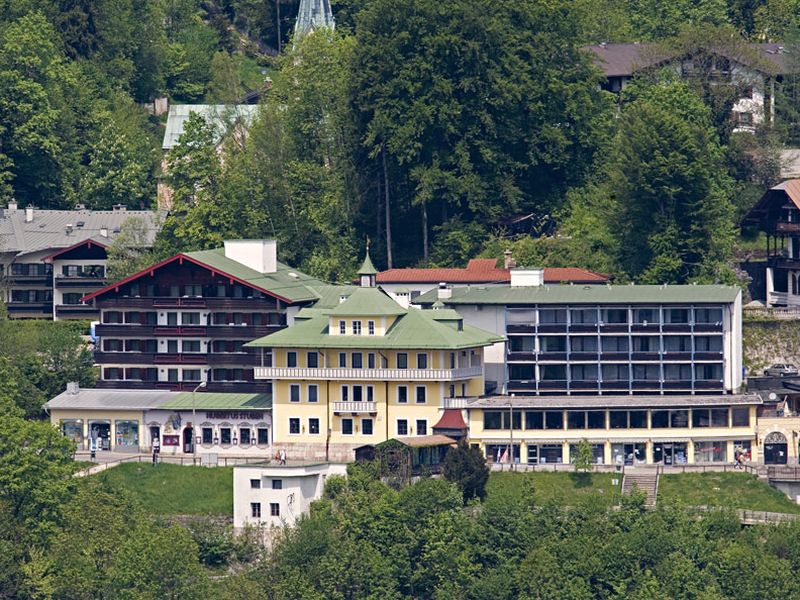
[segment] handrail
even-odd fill
[[[256,379],[340,379],[376,380],[425,381],[447,381],[480,376],[483,371],[483,366],[478,366],[450,369],[399,369],[379,368],[375,369],[363,368],[312,368],[290,367],[256,367],[254,375]]]

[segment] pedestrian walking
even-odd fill
[[[96,441],[94,438],[90,438],[89,446],[90,448],[90,459],[95,461],[96,457],[96,452],[97,446]]]
[[[281,465],[285,465],[286,463],[286,451],[282,449],[279,454],[280,464]]]
[[[152,448],[152,463],[154,467],[158,461],[158,457],[160,450],[160,442],[159,438],[154,438]]]

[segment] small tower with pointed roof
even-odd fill
[[[361,287],[376,287],[376,279],[377,271],[372,262],[369,253],[369,245],[367,243],[365,260],[358,272]]]
[[[296,40],[307,34],[323,27],[334,29],[335,24],[330,2],[330,0],[301,0],[295,27],[294,36]]]

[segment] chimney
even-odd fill
[[[270,273],[275,273],[277,270],[277,246],[275,240],[226,240],[224,243],[224,253],[226,257],[263,274]]]
[[[544,268],[530,269],[521,269],[515,268],[511,270],[511,279],[510,283],[511,287],[536,287],[544,285]]]
[[[34,209],[33,205],[28,205],[25,210],[25,222],[28,223],[32,222],[34,218]]]
[[[339,296],[339,302],[340,304],[345,302],[347,300],[348,296],[343,294]]]
[[[86,206],[82,203],[78,203],[74,205],[74,210],[76,211],[80,211],[85,210]]]
[[[15,211],[18,209],[18,205],[16,200],[12,199],[10,199],[8,205],[8,210],[11,211]]]
[[[65,232],[67,236],[71,235],[71,234],[73,230],[73,225],[71,224],[67,224],[65,227]]]
[[[108,238],[108,228],[106,227],[101,227],[100,229],[100,233],[101,237]]]
[[[127,206],[123,204],[116,204],[114,205],[113,206],[113,212],[126,212],[127,210]]]
[[[512,257],[512,250],[508,249],[504,251],[504,269],[508,270],[516,267],[516,261]]]
[[[73,382],[68,382],[66,386],[66,393],[70,394],[71,395],[76,395],[80,392],[79,382]]]
[[[452,290],[445,282],[441,282],[438,287],[437,294],[437,299],[441,300],[448,299],[452,298]]]

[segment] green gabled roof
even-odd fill
[[[318,295],[319,299],[314,303],[313,308],[318,309],[332,309],[336,307],[340,304],[342,296],[350,296],[359,287],[352,285],[326,285],[315,286],[314,290]]]
[[[225,256],[223,247],[215,249],[186,253],[186,256],[203,264],[210,268],[246,282],[254,287],[284,299],[291,303],[317,300],[319,296],[315,289],[327,285],[314,278],[279,262],[275,273],[261,273]]]
[[[465,324],[461,331],[449,324],[437,321],[430,312],[411,308],[398,317],[384,336],[329,335],[327,316],[318,316],[297,322],[292,326],[249,343],[245,346],[254,347],[373,349],[432,349],[451,350],[484,346],[503,341],[503,337]]]
[[[376,275],[377,271],[372,262],[368,250],[367,250],[365,259],[361,267],[358,272],[358,275]]]
[[[195,396],[195,408],[199,410],[215,410],[238,409],[243,410],[268,409],[272,407],[271,394],[243,393],[231,393],[197,392]],[[164,409],[178,409],[182,410],[193,409],[192,392],[184,392],[175,395],[175,397],[162,404],[159,408]]]
[[[447,305],[474,304],[499,305],[545,304],[615,304],[638,303],[658,304],[665,303],[732,303],[740,293],[740,288],[720,285],[546,285],[531,287],[512,287],[508,285],[487,286],[455,287],[451,289],[452,297],[442,301]],[[432,290],[414,299],[415,304],[430,305],[438,300],[438,290]]]
[[[456,310],[452,309],[439,308],[429,311],[430,317],[438,321],[447,321],[462,320],[462,317]]]
[[[408,309],[405,309],[378,288],[365,287],[355,289],[344,302],[340,303],[331,311],[331,315],[339,317],[343,316],[350,317],[365,316],[363,317],[397,316],[406,313]]]

